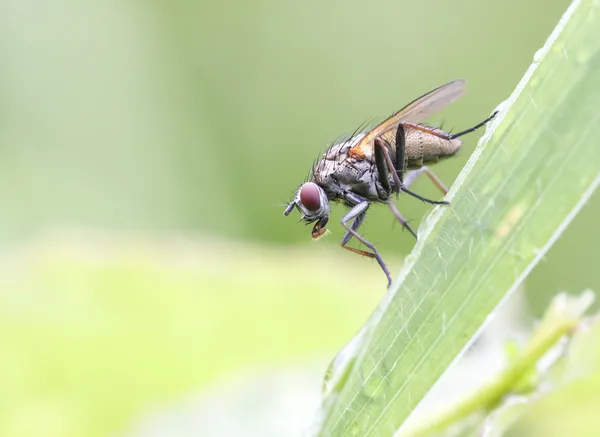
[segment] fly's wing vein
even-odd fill
[[[358,151],[363,147],[373,142],[375,138],[379,137],[395,128],[402,122],[418,123],[423,121],[433,114],[438,112],[446,106],[461,97],[465,89],[465,80],[454,80],[443,85],[431,91],[416,99],[369,131],[352,149]]]

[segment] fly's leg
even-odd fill
[[[392,279],[390,273],[375,246],[362,237],[357,231],[364,219],[366,212],[370,205],[369,201],[363,200],[351,209],[341,220],[341,224],[347,231],[341,242],[341,246],[345,249],[357,254],[371,258],[375,258],[386,275],[388,282],[388,287],[392,284]],[[353,236],[372,251],[372,252],[345,246]],[[346,223],[354,219],[354,220],[351,226]]]
[[[449,141],[475,131],[489,122],[499,113],[496,111],[483,121],[472,127],[454,134],[449,134],[440,130],[412,123],[404,123],[413,128]],[[441,180],[430,170],[424,166],[408,174],[402,190],[415,197],[428,203],[435,203],[411,192],[406,189],[421,173],[425,173],[440,190],[445,194],[447,194],[448,190]],[[446,204],[449,202],[441,202]]]
[[[388,205],[394,215],[397,219],[402,225],[405,228],[413,235],[415,239],[417,239],[417,235],[409,225],[408,222],[401,214],[394,203],[390,202],[389,201]]]
[[[405,170],[405,132],[404,127],[401,122],[397,127],[395,139],[396,151],[396,167],[395,171],[398,176],[400,181],[404,184],[403,177]]]
[[[478,129],[483,126],[494,118],[498,113],[496,110],[493,114],[483,121],[479,123],[473,127],[470,128],[457,133],[448,135],[448,139],[451,140],[472,132]]]
[[[472,127],[454,134],[450,134],[438,129],[433,128],[414,123],[405,123],[403,124],[412,128],[440,138],[449,141],[455,139],[471,132],[475,131],[493,119],[498,113],[496,110],[494,113],[483,121]]]
[[[445,195],[448,193],[448,190],[442,181],[426,166],[423,166],[418,169],[408,172],[406,177],[403,182],[405,187],[409,187],[413,183],[414,183],[419,176],[424,173],[431,179],[435,186],[439,188]],[[390,202],[388,205],[394,215],[402,225],[404,227],[417,239],[416,233],[412,230],[408,224],[407,220],[403,217],[397,208],[396,205]]]
[[[409,185],[414,181],[404,182],[400,179],[400,174],[394,168],[389,157],[387,143],[381,138],[374,139],[375,149],[375,159],[380,183],[387,189],[389,189],[389,174],[391,173],[396,184],[401,187]],[[416,234],[409,225],[407,221],[400,213],[393,203],[389,201],[388,205],[391,209],[394,215],[402,225],[405,228],[416,238]],[[401,159],[404,160],[403,154]]]
[[[395,169],[391,164],[391,160],[387,161],[386,156],[389,157],[388,151],[389,144],[384,140],[380,138],[376,138],[374,141],[375,146],[374,150],[376,167],[378,171],[378,180],[384,189],[389,192],[391,188],[389,182],[389,177],[390,171],[394,176],[394,181],[398,184],[396,185],[401,187],[402,183]]]
[[[396,185],[399,189],[416,198],[430,204],[447,204],[450,202],[444,201],[436,201],[425,198],[409,190],[406,186],[400,179],[392,163],[384,140],[380,138],[376,138],[374,141],[375,151],[375,157],[377,168],[383,167],[383,163],[377,161],[384,159],[388,169],[391,174]]]
[[[404,192],[426,203],[428,203],[434,205],[447,205],[450,203],[447,201],[443,201],[445,200],[439,201],[435,201],[424,197],[407,189],[406,187],[402,186],[401,189]]]
[[[425,173],[440,190],[446,195],[448,190],[440,179],[430,170],[424,166],[407,174],[407,179],[403,181],[404,167],[396,169],[391,165],[392,170],[388,170],[389,163],[384,154],[389,148],[389,144],[384,140],[379,138],[375,140],[375,158],[379,176],[379,181],[385,189],[389,189],[389,185],[388,181],[389,171],[393,171],[397,174],[400,185],[408,188],[420,174]],[[396,144],[397,156],[396,162],[403,165],[404,161],[405,135],[403,126],[399,124],[396,134]]]
[[[404,184],[400,179],[392,162],[389,155],[388,150],[386,146],[387,142],[381,138],[377,138],[374,140],[375,152],[375,156],[376,166],[379,172],[380,183],[384,184],[383,183],[383,179],[387,179],[390,173],[391,173],[393,179],[396,186],[402,188]],[[383,170],[382,172],[380,168]]]
[[[425,173],[435,185],[438,188],[446,195],[448,192],[448,190],[444,183],[426,166],[423,166],[415,170],[410,171],[407,175],[404,181],[404,186],[409,187],[421,174]]]
[[[369,205],[367,201],[361,198],[357,205],[345,215],[342,219],[342,224],[345,228],[344,222],[352,220],[354,217],[354,221],[352,222],[351,229],[356,232],[363,222]],[[349,229],[345,234],[342,239],[341,244],[345,249],[351,250],[351,248],[345,246],[351,239],[353,235]],[[368,204],[362,211],[355,215],[350,215],[353,211],[358,205],[362,205],[364,203]],[[374,258],[374,256],[370,256],[368,257]]]

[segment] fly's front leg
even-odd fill
[[[388,288],[392,282],[391,276],[387,267],[380,255],[375,246],[362,237],[357,231],[363,221],[370,204],[367,200],[363,200],[352,208],[341,220],[341,224],[347,231],[341,242],[341,246],[345,249],[363,256],[365,256],[376,259],[386,276],[388,281]],[[346,245],[353,236],[370,249],[372,252],[353,248]],[[354,221],[351,226],[346,223],[354,219]]]
[[[356,215],[353,222],[352,221],[351,229],[356,232],[363,222],[366,215],[366,211],[368,208],[368,202],[364,201],[367,203],[367,207],[361,212]],[[353,235],[348,229],[342,239],[341,244],[344,248],[348,250],[353,250],[345,245],[352,239]],[[352,213],[352,209],[342,220],[342,225],[345,220],[349,221],[353,218],[352,216],[348,217],[349,214]],[[364,255],[369,257],[374,258],[373,253],[367,252],[368,255],[363,254],[361,250],[360,252]]]

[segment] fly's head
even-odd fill
[[[296,193],[293,201],[289,203],[283,215],[288,216],[295,207],[301,212],[301,217],[307,224],[315,223],[312,230],[312,238],[317,239],[324,235],[327,231],[325,226],[329,219],[329,214],[330,210],[328,197],[325,192],[320,186],[313,182],[307,182],[302,184]]]

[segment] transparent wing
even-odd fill
[[[452,81],[441,86],[416,99],[397,112],[368,132],[365,136],[353,149],[358,149],[370,143],[376,138],[397,127],[399,123],[404,122],[418,123],[423,121],[433,114],[440,111],[446,106],[461,97],[465,90],[465,81],[461,79]]]

